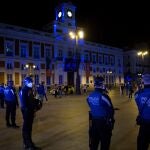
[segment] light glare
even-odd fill
[[[79,31],[78,34],[79,38],[83,39],[84,37],[84,32],[83,31]]]

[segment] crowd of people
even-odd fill
[[[37,147],[34,143],[32,139],[32,126],[34,118],[36,112],[41,109],[44,99],[48,101],[44,84],[44,82],[35,87],[33,84],[33,81],[31,77],[25,77],[23,82],[23,86],[19,88],[18,94],[17,91],[12,80],[8,81],[7,85],[1,84],[0,87],[0,105],[3,110],[6,106],[6,114],[5,118],[6,122],[6,126],[9,128],[20,128],[16,123],[16,108],[20,105],[21,110],[23,119],[22,134],[24,149],[29,150],[39,150],[42,148]],[[90,109],[89,114],[90,123],[89,130],[89,144],[90,150],[98,150],[99,144],[101,142],[101,150],[109,150],[110,145],[111,141],[112,131],[114,127],[115,123],[115,110],[110,97],[108,94],[108,90],[104,84],[104,78],[100,76],[95,78],[94,83],[95,90],[87,96],[87,103]],[[150,75],[145,73],[141,81],[141,85],[138,85],[138,90],[136,91],[134,96],[139,112],[136,119],[137,123],[140,127],[137,139],[137,150],[147,150],[150,142],[150,127],[149,129],[150,123]],[[125,94],[123,89],[126,89],[126,95],[130,98],[132,98],[132,94],[134,93],[133,86],[130,81],[126,84],[120,84],[120,93],[121,95]],[[60,87],[62,86],[55,85],[55,97],[62,96],[62,89],[67,96],[68,93],[68,86]],[[82,93],[87,95],[87,86],[86,84],[82,86]],[[19,102],[18,100],[18,96],[19,94]]]
[[[61,98],[64,94],[65,96],[75,94],[76,90],[73,86],[69,86],[66,84],[67,85],[63,85],[55,84],[55,85],[48,89],[49,92],[52,96],[53,94],[55,98]],[[81,87],[80,91],[81,89],[81,94],[83,95],[87,95],[88,91],[88,86],[89,88],[88,84],[84,84],[82,85],[81,86]]]
[[[137,90],[134,84],[130,81],[126,82],[124,83],[126,84],[122,83],[120,85],[120,95],[124,95],[128,96],[128,97],[130,101],[133,97],[134,92]]]

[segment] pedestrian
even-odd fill
[[[58,92],[58,88],[57,84],[55,84],[54,89],[54,97],[57,98]]]
[[[95,91],[90,94],[87,99],[88,104],[90,108],[90,112],[92,120],[92,124],[91,129],[89,132],[90,140],[90,150],[97,150],[98,148],[99,143],[101,143],[101,149],[104,150],[109,150],[111,140],[112,132],[114,124],[114,110],[113,105],[110,98],[106,93],[105,89],[104,88],[104,78],[102,77],[96,77],[94,82],[95,90]]]
[[[64,89],[65,95],[68,95],[68,92],[69,88],[67,84],[64,86]]]
[[[19,128],[18,124],[17,126],[16,123],[16,108],[18,105],[18,101],[15,87],[14,86],[14,82],[11,80],[10,79],[7,83],[7,87],[4,90],[4,98],[6,105],[6,126],[8,127]]]
[[[22,87],[23,86],[19,86],[19,93],[21,91]]]
[[[3,82],[0,86],[0,104],[1,108],[4,108],[4,91],[5,87],[4,89],[4,84]]]
[[[132,99],[132,96],[134,92],[133,89],[133,87],[130,83],[129,88],[129,99]]]
[[[129,81],[125,83],[126,95],[127,97],[129,94]]]
[[[149,145],[150,141],[150,74],[147,74],[143,75],[142,79],[144,84],[144,88],[142,89],[141,89],[135,93],[135,99],[138,109],[139,113],[136,122],[137,120],[137,124],[140,126],[138,135],[137,140],[137,150],[148,150]]]
[[[38,98],[43,102],[45,96],[45,100],[48,101],[45,88],[44,86],[45,82],[43,80],[40,85],[39,83],[39,87],[38,85],[37,90]]]
[[[124,84],[122,82],[120,88],[121,92],[120,90],[121,93],[119,94],[124,95]]]
[[[58,95],[60,99],[62,96],[62,88],[60,84],[58,87]]]
[[[24,82],[24,87],[23,85],[22,89],[19,94],[20,98],[21,109],[23,118],[23,123],[22,132],[24,147],[27,150],[36,150],[40,149],[39,147],[35,146],[35,145],[32,140],[32,127],[35,114],[35,100],[33,91],[32,87],[33,89],[33,81],[31,77],[25,77]]]
[[[83,86],[83,94],[86,95],[87,93],[87,85],[85,83]]]

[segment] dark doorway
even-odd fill
[[[74,72],[67,72],[67,77],[68,85],[70,86],[74,86]]]

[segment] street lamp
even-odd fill
[[[80,85],[80,77],[79,72],[80,60],[80,56],[78,56],[78,41],[79,39],[83,39],[84,37],[84,32],[81,30],[76,30],[75,32],[71,32],[73,31],[69,32],[69,35],[71,39],[75,39],[75,48],[76,56],[75,54],[76,58],[77,67],[76,70],[77,68],[76,73],[77,71],[76,78],[76,94],[81,94]]]
[[[112,73],[112,71],[107,71],[108,77],[108,84],[110,88],[110,76]]]
[[[143,69],[144,61],[144,56],[147,55],[148,55],[148,51],[140,51],[136,54],[139,56],[141,56],[142,60],[141,65],[142,63],[142,72],[144,72],[144,67]]]
[[[148,51],[141,51],[137,53],[137,55],[142,57],[143,60],[144,58],[144,56],[148,54]]]
[[[32,76],[32,70],[33,70],[37,67],[33,64],[34,65],[26,64],[25,67],[27,69],[29,69],[29,71],[28,75]]]

